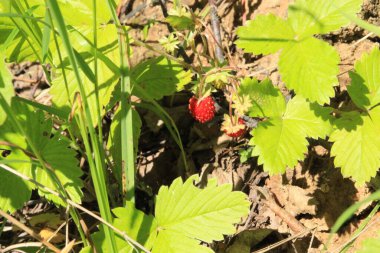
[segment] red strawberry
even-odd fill
[[[189,101],[189,110],[192,116],[198,121],[202,123],[208,122],[214,118],[215,111],[215,107],[213,98],[210,96],[208,96],[199,101],[194,95]]]
[[[239,118],[238,118],[237,122],[238,120],[237,124],[235,124],[231,122],[231,118],[227,115],[225,115],[225,117],[224,121],[222,125],[222,129],[225,134],[231,137],[237,138],[238,137],[242,136],[245,132],[246,131],[245,127],[245,123],[243,119]],[[235,119],[236,120],[237,116]]]

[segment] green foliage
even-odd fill
[[[74,43],[72,44],[77,52],[78,62],[82,62],[80,74],[81,78],[87,96],[94,126],[97,122],[97,116],[98,107],[97,103],[99,103],[100,109],[104,108],[110,100],[113,91],[120,77],[120,69],[113,63],[119,61],[119,57],[117,43],[116,28],[112,25],[106,25],[99,28],[97,32],[98,38],[98,54],[97,75],[99,98],[96,95],[94,81],[95,81],[94,70],[94,50],[93,45],[90,41],[93,35],[92,29],[90,26],[81,31],[71,29],[71,38]],[[71,110],[75,94],[80,90],[73,70],[69,63],[67,58],[63,58],[62,66],[56,70],[57,77],[52,81],[52,87],[50,92],[54,106],[60,108],[68,114]],[[65,75],[63,75],[63,70],[59,69],[64,67]],[[102,116],[105,112],[104,110],[100,110]]]
[[[252,117],[271,117],[280,116],[286,107],[285,100],[279,89],[275,87],[269,79],[264,80],[259,83],[259,81],[255,79],[245,78],[241,83],[238,90],[239,95],[248,95],[252,101],[252,105],[248,111],[248,115]]]
[[[7,103],[10,103],[11,98],[14,96],[14,90],[12,84],[12,79],[11,74],[7,68],[4,61],[4,53],[0,47],[0,93],[4,98]],[[6,118],[6,114],[4,111],[2,107],[0,107],[0,125],[4,122]]]
[[[119,109],[115,115],[111,124],[109,139],[108,143],[109,149],[113,159],[114,172],[116,177],[121,185],[122,181],[121,178],[122,172],[121,163],[122,165],[121,148],[121,130],[122,132],[121,125],[121,113]],[[142,123],[139,115],[134,109],[132,114],[133,119],[134,145],[135,153],[137,153],[138,143],[138,139],[140,135],[141,127]]]
[[[133,94],[141,98],[148,100],[156,99],[160,99],[164,96],[170,95],[174,93],[177,89],[177,87],[181,87],[189,83],[190,83],[192,75],[190,71],[184,71],[182,66],[177,63],[172,62],[164,57],[159,57],[148,60],[137,65],[131,72],[131,78],[132,84],[139,87],[134,87]]]
[[[351,80],[352,80],[351,84],[347,88],[349,94],[354,103],[360,108],[367,110],[376,105],[380,103],[380,50],[375,48],[374,48],[371,53],[362,55],[362,58],[355,63],[355,71],[350,73]]]
[[[304,0],[297,0],[294,4],[289,7],[288,19],[284,20],[273,15],[262,16],[258,16],[255,20],[247,22],[245,26],[239,27],[237,33],[239,38],[236,44],[247,52],[258,54],[267,54],[274,53],[281,50],[280,56],[279,69],[283,80],[289,89],[293,89],[298,94],[314,102],[321,104],[329,103],[329,99],[334,96],[334,91],[333,87],[339,84],[337,80],[339,57],[335,49],[326,43],[312,37],[313,35],[328,33],[348,24],[349,20],[341,13],[343,11],[350,14],[355,14],[360,10],[361,0],[343,0],[336,1],[324,0],[320,1]]]
[[[362,243],[360,249],[355,253],[373,253],[378,251],[380,247],[380,238],[366,238]]]
[[[348,113],[344,113],[335,123],[335,130],[330,137],[330,141],[334,142],[331,151],[331,155],[335,157],[334,163],[336,167],[341,167],[342,174],[347,177],[352,177],[359,185],[369,181],[371,177],[375,176],[377,171],[380,166],[380,139],[379,135],[380,127],[380,108],[378,107],[379,99],[380,78],[379,71],[380,53],[379,49],[375,49],[369,54],[365,54],[355,65],[355,71],[350,73],[352,79],[352,83],[348,88],[349,94],[356,105],[361,108],[369,110],[361,113],[354,111]]]
[[[242,217],[248,214],[249,210],[250,202],[246,200],[247,196],[241,192],[231,192],[231,185],[225,184],[218,187],[215,182],[210,183],[206,188],[200,189],[194,186],[194,181],[198,176],[194,176],[183,182],[180,177],[175,180],[170,187],[162,186],[157,194],[155,217],[148,216],[137,210],[128,202],[126,208],[117,208],[112,211],[117,217],[114,221],[113,225],[125,232],[147,248],[152,249],[152,253],[175,252],[196,252],[202,253],[213,252],[212,250],[199,244],[202,241],[210,243],[214,240],[222,240],[224,235],[228,235],[233,234],[236,230],[234,224],[238,223]],[[119,238],[117,242],[119,252],[132,252],[132,247],[126,242]],[[102,232],[94,233],[94,240],[99,248],[104,250]]]
[[[13,98],[11,106],[13,112],[19,123],[22,128],[22,133],[8,115],[4,124],[0,126],[0,140],[12,145],[2,145],[1,148],[11,151],[9,155],[5,157],[0,157],[0,162],[4,162],[15,168],[19,172],[60,193],[60,187],[58,183],[62,185],[69,196],[75,202],[80,203],[82,195],[81,189],[82,185],[80,178],[82,172],[78,166],[78,162],[76,158],[76,152],[69,148],[69,142],[62,136],[58,133],[52,132],[52,120],[46,117],[42,111],[33,109]],[[0,209],[12,211],[22,206],[23,202],[29,199],[31,192],[36,186],[12,175],[7,172],[1,171],[2,176],[9,175],[10,180],[4,180],[2,184],[2,188],[0,200],[1,204]],[[48,199],[53,201],[58,204],[65,205],[60,198],[43,191],[39,188],[39,192]],[[46,171],[40,164],[34,161],[36,156],[30,146],[34,146],[43,160],[42,161],[50,172]],[[26,135],[32,143],[27,142]],[[14,190],[16,185],[17,191]]]
[[[113,222],[114,226],[124,232],[130,237],[143,245],[147,248],[151,248],[156,237],[156,233],[157,225],[155,220],[153,216],[149,215],[145,215],[142,211],[137,210],[132,202],[127,201],[125,207],[121,207],[113,209],[113,212],[116,217]],[[95,244],[96,248],[102,252],[108,252],[107,244],[105,242],[104,232],[100,227],[100,231],[93,234],[92,237]],[[131,253],[136,252],[131,245],[124,240],[121,236],[117,236],[116,241],[118,252],[123,253]],[[83,253],[83,249],[81,252]]]
[[[247,94],[251,97],[253,104],[249,112],[252,117],[265,117],[266,119],[258,124],[258,125],[251,133],[253,137],[250,142],[253,147],[252,156],[258,156],[258,163],[263,165],[265,171],[267,171],[271,174],[279,173],[283,173],[287,167],[293,168],[297,162],[303,160],[304,156],[307,152],[308,142],[306,138],[324,138],[331,132],[330,115],[331,109],[322,107],[315,103],[310,103],[300,96],[296,96],[285,105],[285,100],[280,91],[272,85],[268,79],[260,83],[257,80],[245,79],[239,89],[239,94]]]

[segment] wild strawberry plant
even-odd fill
[[[351,22],[346,17],[353,15],[359,11],[362,1],[353,0],[335,1],[308,1],[299,0],[289,6],[287,20],[282,19],[273,15],[261,15],[238,29],[239,40],[235,43],[247,52],[258,54],[267,54],[274,53],[280,50],[279,70],[282,79],[288,89],[294,90],[297,95],[286,102],[279,90],[268,81],[259,82],[255,80],[245,79],[239,88],[240,96],[248,95],[253,103],[248,112],[249,116],[265,118],[251,133],[253,137],[250,142],[253,147],[252,156],[258,156],[259,164],[263,164],[264,170],[273,173],[283,173],[287,167],[294,167],[298,161],[302,161],[307,150],[308,143],[307,138],[326,138],[333,143],[331,152],[336,167],[341,168],[342,174],[346,177],[350,177],[359,184],[367,182],[375,175],[379,167],[380,159],[378,152],[378,107],[377,94],[379,83],[378,77],[380,56],[379,49],[375,48],[370,54],[363,55],[362,59],[355,64],[355,69],[349,73],[352,81],[347,88],[349,95],[356,106],[356,110],[349,110],[344,107],[337,111],[327,106],[321,106],[330,102],[330,98],[334,96],[334,86],[338,85],[337,76],[338,72],[339,56],[335,49],[327,43],[312,36],[331,32]]]
[[[95,246],[108,252],[133,252],[136,247],[141,251],[166,252],[178,252],[190,246],[200,252],[212,252],[210,248],[200,245],[201,241],[209,243],[223,239],[223,234],[234,234],[235,224],[248,214],[249,206],[246,195],[240,192],[231,192],[231,185],[218,186],[212,182],[203,190],[193,185],[196,178],[192,177],[184,183],[178,178],[170,187],[162,187],[158,195],[155,215],[153,219],[134,208],[134,162],[141,125],[141,120],[134,106],[144,106],[158,112],[170,126],[170,119],[156,101],[179,90],[192,80],[192,72],[183,70],[183,66],[164,57],[153,58],[132,67],[129,62],[130,42],[127,29],[119,24],[112,1],[94,1],[32,0],[0,2],[0,32],[6,36],[1,38],[0,85],[0,147],[3,152],[0,158],[0,176],[2,180],[0,187],[0,209],[9,212],[19,209],[29,200],[34,189],[38,189],[38,194],[59,206],[67,206],[81,236],[83,246],[90,245],[81,225],[79,211],[73,207],[82,202],[83,172],[79,165],[79,157],[85,159],[95,191],[102,220],[100,231],[92,235]],[[4,61],[26,61],[38,61],[44,66],[45,74],[51,85],[52,105],[48,106],[16,97],[12,85],[12,79]],[[122,207],[113,209],[114,219],[111,212],[105,175],[114,176],[121,186],[119,190],[123,200]],[[102,118],[108,111],[114,115],[107,144],[108,154],[103,147],[103,137]],[[176,127],[170,129],[178,144],[182,148]],[[132,104],[130,99],[133,94],[145,102]],[[120,237],[120,231],[126,232],[128,236]],[[112,174],[107,173],[109,167],[113,169]],[[154,223],[145,223],[146,218]],[[49,71],[44,64],[51,65]],[[92,250],[90,246],[83,250]]]

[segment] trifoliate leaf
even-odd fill
[[[355,63],[355,72],[351,72],[350,75],[352,82],[347,88],[349,94],[354,103],[359,107],[364,109],[368,109],[376,104],[380,103],[380,49],[374,48],[371,53],[363,55],[361,59]]]
[[[335,131],[331,134],[330,139],[334,143],[331,149],[331,155],[335,157],[334,161],[335,167],[340,167],[343,176],[350,177],[357,182],[357,184],[361,185],[369,181],[371,177],[375,176],[380,166],[380,108],[377,107],[370,111],[369,115],[362,115],[356,112],[347,113],[342,115],[342,118],[338,119],[335,124]]]
[[[59,181],[71,199],[77,203],[81,203],[82,191],[81,192],[82,182],[80,178],[82,172],[78,166],[78,161],[76,158],[76,152],[69,148],[69,142],[62,136],[58,133],[52,133],[52,119],[46,119],[44,113],[38,110],[34,110],[28,106],[17,100],[12,100],[12,110],[24,132],[20,132],[8,115],[6,122],[0,128],[0,141],[4,141],[13,145],[4,145],[0,148],[6,149],[12,152],[6,157],[0,157],[0,161],[4,160],[7,164],[21,173],[35,180],[45,186],[58,192],[62,192],[57,183]],[[58,197],[39,189],[40,193],[57,204],[64,205],[65,203]],[[45,164],[46,170],[35,160],[36,155],[35,150],[39,155]],[[28,196],[25,187],[20,187],[20,196]],[[12,188],[8,181],[3,181],[5,186]],[[29,195],[32,188],[38,188],[34,185],[27,183],[31,186],[29,189]],[[52,176],[48,176],[48,170],[50,171]],[[30,143],[26,140],[25,136],[29,139]],[[19,206],[12,206],[12,208],[18,208]],[[35,151],[31,148],[33,144]],[[20,177],[19,181],[24,181]],[[22,192],[23,188],[26,191]]]
[[[338,65],[340,59],[338,54],[334,48],[327,43],[314,38],[310,38],[293,44],[286,48],[284,50],[281,54],[279,64],[279,70],[286,85],[289,89],[293,89],[296,93],[308,99],[312,102],[316,102],[320,104],[329,103],[330,98],[335,95],[333,86],[338,85],[338,81],[337,76],[339,72]]]
[[[120,186],[122,182],[121,178],[122,172],[121,163],[122,165],[121,142],[121,112],[122,111],[118,110],[115,115],[111,124],[110,135],[109,134],[108,146],[113,159],[114,169],[114,173],[120,184]],[[134,143],[135,153],[137,153],[138,141],[140,134],[142,123],[139,114],[134,110],[132,110],[133,126],[133,131]]]
[[[235,233],[236,230],[234,224],[238,223],[242,217],[248,214],[249,210],[250,202],[246,200],[246,195],[241,192],[231,192],[231,185],[226,184],[221,186],[209,185],[204,189],[200,189],[194,186],[193,182],[196,177],[191,177],[183,183],[181,178],[174,180],[170,187],[162,186],[159,191],[157,197],[155,214],[159,230],[162,230],[173,233],[210,243],[214,240],[222,240],[224,235]],[[166,241],[171,238],[168,238],[161,241]]]
[[[137,210],[132,202],[127,202],[125,207],[116,208],[112,210],[116,217],[113,221],[113,226],[114,226],[124,232],[130,237],[135,240],[149,249],[151,248],[155,240],[157,232],[156,231],[156,222],[153,216],[146,215],[141,211]],[[106,252],[110,249],[107,248],[107,243],[105,239],[105,235],[103,230],[103,226],[100,226],[100,231],[93,234],[92,237],[96,247],[99,252]],[[127,242],[118,234],[116,237],[116,243],[119,253],[130,253],[139,252],[134,250],[132,246]]]
[[[258,54],[269,54],[274,53],[283,48],[287,46],[290,42],[294,41],[294,33],[290,25],[284,20],[271,14],[265,16],[261,15],[254,20],[248,21],[246,25],[238,28],[237,33],[239,38],[236,42],[237,46],[244,49],[247,52]]]
[[[306,138],[324,138],[331,132],[331,126],[329,120],[330,109],[322,107],[316,104],[311,104],[301,97],[297,96],[288,102],[286,109],[283,115],[270,118],[271,119],[259,123],[257,128],[252,131],[253,138],[251,139],[251,143],[254,147],[253,152],[253,156],[259,156],[258,163],[263,165],[264,170],[272,174],[285,172],[287,167],[293,168],[298,161],[302,161],[307,151],[308,142]]]
[[[170,61],[163,57],[159,57],[157,58],[151,59],[137,65],[131,72],[131,80],[134,85],[138,85],[140,89],[134,88],[133,93],[137,96],[148,100],[153,99],[160,99],[164,96],[170,95],[174,93],[178,86],[182,86],[191,82],[191,72],[187,71],[184,71],[182,66],[177,63]]]
[[[285,110],[285,100],[282,94],[279,89],[275,87],[269,79],[267,79],[259,83],[257,79],[246,78],[242,82],[239,88],[238,92],[240,96],[249,95],[252,105],[248,112],[250,117],[270,117],[281,116]]]
[[[289,6],[288,20],[298,37],[303,38],[316,34],[324,34],[338,29],[349,24],[350,21],[343,13],[351,15],[356,15],[360,10],[363,0],[321,0],[317,1],[313,0],[297,0],[295,3]]]

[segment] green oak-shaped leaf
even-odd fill
[[[258,54],[269,54],[274,53],[288,45],[288,43],[294,41],[294,33],[290,25],[284,20],[272,14],[263,16],[263,15],[258,16],[255,20],[248,21],[246,25],[238,28],[237,33],[239,38],[236,42],[237,46],[244,49],[247,52]]]
[[[380,51],[378,48],[374,48],[369,54],[364,54],[360,60],[355,63],[355,71],[350,73],[351,81],[352,79],[351,85],[347,86],[348,92],[351,98],[358,107],[365,109],[370,109],[370,107],[374,106],[380,102]]]
[[[272,84],[272,83],[269,79],[259,82],[258,80],[249,78],[245,78],[241,83],[239,87],[239,95],[247,95],[251,98],[252,106],[249,111],[249,116],[254,117],[268,117],[281,116],[284,111],[286,106],[284,98],[280,90]]]
[[[295,3],[289,6],[288,20],[298,37],[302,38],[316,34],[324,34],[338,29],[351,23],[350,21],[343,13],[351,15],[356,15],[360,10],[363,0],[317,0],[319,1],[311,0],[297,0]]]
[[[350,177],[357,182],[357,184],[361,185],[369,181],[371,177],[375,176],[380,166],[380,108],[377,107],[369,112],[369,115],[363,115],[353,112],[347,114],[343,114],[341,118],[336,121],[335,126],[335,131],[331,134],[330,139],[334,143],[331,149],[331,155],[335,157],[334,162],[336,167],[340,167],[343,176]]]
[[[281,54],[279,65],[279,70],[283,80],[288,88],[294,90],[298,94],[299,94],[313,102],[317,102],[321,104],[329,103],[329,99],[335,95],[333,86],[338,85],[338,81],[337,76],[339,72],[338,64],[340,60],[339,56],[335,49],[327,43],[314,38],[310,38],[296,43],[294,43],[285,48]]]
[[[254,147],[253,152],[253,156],[258,156],[258,163],[263,165],[264,170],[271,174],[284,173],[287,167],[293,167],[300,161],[304,159],[304,154],[307,153],[308,142],[306,138],[324,138],[331,132],[330,115],[331,110],[328,108],[324,108],[316,104],[311,104],[301,97],[297,96],[288,102],[286,109],[281,116],[273,117],[266,121],[260,122],[257,128],[251,132],[254,137],[251,139],[251,143]]]
[[[174,180],[170,187],[164,186],[161,187],[157,196],[155,215],[159,229],[174,233],[193,239],[211,243],[214,240],[222,240],[224,235],[232,234],[236,232],[235,224],[239,222],[243,216],[247,215],[249,211],[250,202],[246,199],[247,197],[243,192],[231,192],[231,185],[226,184],[219,186],[215,184],[209,184],[205,189],[200,189],[194,186],[193,182],[197,177],[191,177],[183,183],[181,177]]]
[[[147,248],[151,248],[156,238],[157,233],[156,230],[157,227],[156,222],[153,216],[144,214],[142,211],[138,210],[134,207],[134,203],[130,202],[126,202],[126,206],[113,209],[112,211],[116,217],[113,221],[113,226],[114,226],[127,234],[131,238],[143,245]],[[105,239],[105,235],[101,225],[100,231],[93,234],[92,237],[96,247],[100,252],[108,252],[107,243]],[[129,253],[140,252],[135,250],[134,250],[132,246],[128,243],[118,234],[116,237],[116,243],[119,253]]]

